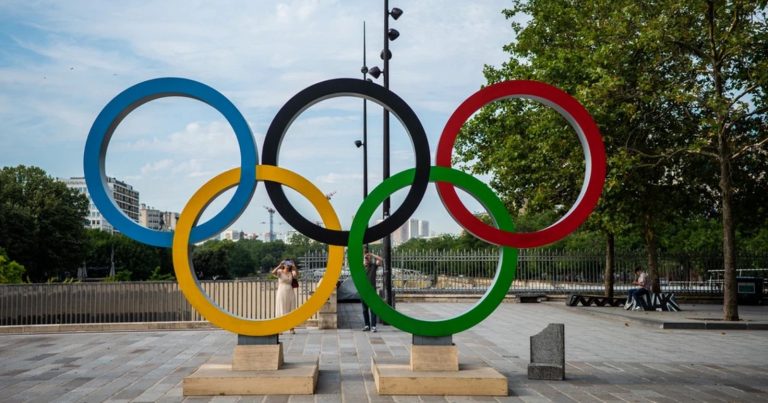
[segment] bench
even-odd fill
[[[521,303],[537,303],[543,300],[546,301],[547,297],[546,294],[540,293],[522,293],[520,294],[516,294],[515,297],[516,302]]]
[[[626,302],[626,298],[620,297],[609,297],[597,295],[591,295],[571,294],[566,300],[566,306],[576,306],[580,303],[584,306],[591,306],[593,305],[602,307],[605,306],[610,306],[615,307],[624,305]]]
[[[677,312],[681,310],[677,302],[676,302],[674,293],[660,293],[658,294],[649,292],[643,295],[639,298],[632,298],[632,300],[625,304],[624,308],[627,310],[635,310],[656,311],[656,310]]]

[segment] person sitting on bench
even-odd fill
[[[651,287],[651,282],[649,276],[640,266],[636,266],[634,270],[635,275],[636,279],[632,284],[640,287],[631,289],[628,294],[627,303],[626,301],[627,306],[631,304],[635,301],[642,306],[646,305],[640,297],[648,294]]]

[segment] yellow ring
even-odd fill
[[[333,291],[340,275],[344,253],[344,246],[329,245],[328,259],[325,273],[313,295],[302,305],[284,316],[266,320],[250,320],[232,314],[222,309],[202,291],[193,272],[189,243],[191,231],[196,224],[202,212],[214,198],[223,192],[239,183],[240,167],[223,172],[210,180],[194,194],[181,213],[174,233],[172,250],[174,271],[180,288],[191,305],[206,319],[219,327],[238,334],[256,336],[277,334],[295,327],[305,321],[321,308]],[[256,180],[277,182],[292,188],[307,198],[318,211],[327,229],[341,230],[340,222],[333,208],[321,191],[306,179],[293,172],[276,166],[264,165],[256,165]]]

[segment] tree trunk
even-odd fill
[[[731,175],[731,147],[729,139],[729,131],[727,123],[729,118],[727,111],[716,109],[715,112],[717,120],[718,158],[720,169],[720,178],[719,185],[721,193],[722,203],[723,244],[724,294],[723,308],[724,320],[733,321],[739,320],[738,311],[735,271],[735,232],[733,219],[732,192],[733,187]],[[712,77],[715,93],[716,105],[727,105],[728,101],[724,97],[724,80],[722,76],[723,53],[717,46],[715,3],[710,0],[707,4],[707,18],[709,33],[712,68]]]
[[[604,296],[611,298],[614,296],[614,283],[615,261],[615,235],[611,232],[606,232],[606,248],[604,280]]]
[[[724,286],[723,319],[727,321],[739,321],[738,309],[735,264],[735,236],[732,206],[732,186],[730,174],[730,160],[721,157],[720,162],[721,173],[720,184],[722,196],[723,245],[724,281]]]
[[[656,293],[660,293],[660,285],[658,273],[658,255],[656,234],[653,228],[651,215],[648,213],[644,213],[644,236],[648,258],[648,272],[652,285],[652,292]]]

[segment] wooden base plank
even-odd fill
[[[492,396],[508,396],[508,381],[506,377],[492,368],[479,365],[460,365],[459,371],[411,371],[409,364],[390,364],[378,363],[372,358],[372,370],[378,394],[383,395],[413,395]]]
[[[455,345],[412,345],[410,359],[410,371],[459,371],[458,349]]]
[[[280,370],[284,362],[283,355],[282,343],[271,345],[236,345],[233,353],[232,370],[238,371]]]
[[[314,393],[318,378],[318,360],[313,362],[301,363],[284,363],[280,370],[240,371],[233,371],[231,364],[206,363],[183,381],[183,395],[188,396],[243,395],[310,395]]]

